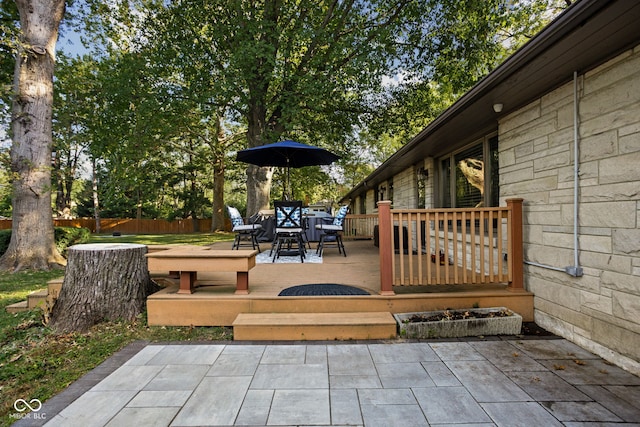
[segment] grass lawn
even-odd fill
[[[12,274],[0,273],[0,426],[8,426],[17,420],[9,415],[17,413],[12,404],[18,399],[29,401],[35,398],[44,402],[105,360],[111,355],[135,340],[155,341],[232,340],[231,329],[214,327],[151,327],[147,325],[145,312],[133,322],[115,322],[99,324],[86,333],[55,335],[44,323],[41,310],[34,310],[16,314],[7,314],[5,307],[16,302],[23,301],[30,292],[45,288],[49,280],[63,276],[63,270],[48,272],[23,272]],[[232,240],[234,235],[227,233],[201,233],[184,235],[92,236],[91,243],[110,242],[153,244],[183,243],[188,244],[210,244],[217,241]]]

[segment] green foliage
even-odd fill
[[[64,255],[68,247],[77,244],[87,243],[91,236],[91,231],[85,228],[67,227],[54,227],[55,243],[59,252]],[[12,230],[0,230],[0,257],[7,250],[11,238]]]
[[[9,174],[5,170],[1,169],[4,165],[2,161],[3,154],[0,150],[0,216],[11,217],[12,211],[12,187],[9,181]]]
[[[85,156],[93,138],[90,123],[94,120],[97,98],[95,78],[97,62],[91,58],[71,58],[61,53],[57,56],[56,75],[54,82],[54,92],[53,149],[55,153],[52,164],[52,186],[55,191],[55,210],[60,214],[67,212],[71,213],[77,199],[74,194],[75,184],[79,175],[85,172]]]
[[[387,92],[373,103],[371,112],[364,117],[366,125],[360,135],[361,146],[366,147],[367,159],[377,165],[410,140],[469,89],[533,36],[567,5],[561,0],[549,0],[514,2],[502,0],[458,1],[431,0],[423,3],[431,9],[423,21],[410,21],[406,35],[407,49],[405,53],[410,60],[404,63],[405,68],[390,82]]]
[[[201,233],[179,234],[145,235],[125,235],[116,237],[109,235],[91,235],[90,239],[90,243],[133,243],[150,245],[159,244],[178,244],[201,245],[209,245],[221,241],[232,241],[235,235],[233,233],[218,232],[214,233]]]
[[[319,198],[333,199],[359,181],[418,132],[516,48],[533,35],[565,4],[560,0],[516,2],[505,0],[441,1],[376,0],[371,2],[303,2],[288,0],[279,2],[232,0],[227,2],[175,1],[116,1],[109,3],[91,0],[83,2],[88,36],[102,41],[106,48],[100,56],[73,59],[61,57],[57,77],[56,144],[60,157],[60,173],[54,183],[59,194],[69,195],[61,184],[78,175],[73,163],[77,149],[85,149],[96,164],[103,217],[185,218],[218,215],[224,204],[250,205],[255,188],[245,181],[263,179],[244,175],[245,166],[232,160],[236,150],[285,138],[327,147],[344,158],[329,174],[313,167],[294,172],[295,197],[315,201]],[[271,197],[279,198],[282,193],[277,170]],[[82,213],[91,214],[91,199],[85,192]]]
[[[402,1],[363,3],[296,2],[292,1],[274,2],[233,0],[222,7],[217,3],[186,0],[171,3],[152,16],[153,25],[145,25],[146,39],[154,41],[153,51],[158,58],[151,61],[161,68],[183,78],[180,93],[192,99],[206,100],[207,105],[225,107],[228,114],[247,124],[247,145],[254,146],[287,138],[326,147],[340,154],[349,155],[348,143],[361,114],[368,109],[367,99],[380,90],[381,76],[390,69],[397,58],[392,45],[398,33],[402,19],[408,17]],[[256,194],[269,189],[266,177],[250,175],[247,190],[248,208],[253,209],[263,201],[256,202]],[[324,188],[335,188],[332,176],[315,174],[314,188],[305,187],[305,193],[322,193]],[[281,193],[276,187],[272,197],[279,198]]]
[[[91,232],[88,228],[66,227],[55,227],[54,231],[56,246],[60,252],[64,255],[66,254],[66,249],[70,246],[78,244],[87,243],[91,236]]]
[[[15,44],[17,40],[17,30],[19,19],[18,10],[14,1],[10,0],[0,0],[0,98],[6,102],[6,97],[9,93],[9,88],[12,82],[15,64]]]
[[[12,233],[10,229],[8,230],[0,230],[0,257],[5,252],[9,245],[11,236]]]

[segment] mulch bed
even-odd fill
[[[534,322],[523,322],[521,335],[530,336],[552,337],[556,335],[552,333],[539,326]]]

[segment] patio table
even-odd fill
[[[326,223],[332,218],[330,216],[312,215],[304,215],[308,222],[308,227],[305,232],[306,237],[308,241],[315,242],[320,240],[321,231],[316,229],[315,225]],[[257,237],[259,242],[269,242],[273,241],[275,234],[275,218],[271,216],[265,216],[258,220],[258,223],[262,225],[262,230],[258,232]]]
[[[320,235],[322,234],[321,230],[316,230],[316,225],[330,222],[331,218],[327,216],[327,217],[320,216],[316,215],[308,215],[306,216],[308,223],[308,227],[305,231],[306,236],[308,241],[316,242],[320,240]]]
[[[259,242],[269,242],[273,241],[275,234],[275,218],[272,216],[262,216],[257,222],[263,227],[257,234],[257,238]]]

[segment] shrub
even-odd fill
[[[4,254],[9,244],[11,235],[11,229],[3,229],[5,230],[0,230],[0,255]]]
[[[61,254],[66,255],[66,251],[67,247],[74,245],[88,242],[91,234],[90,230],[86,228],[64,227],[55,227],[54,232],[55,244]],[[0,255],[4,254],[8,247],[11,236],[11,230],[0,230]]]
[[[55,243],[60,253],[66,256],[67,248],[72,245],[85,243],[89,241],[91,233],[89,229],[85,228],[67,227],[55,227],[54,231],[55,235]]]

